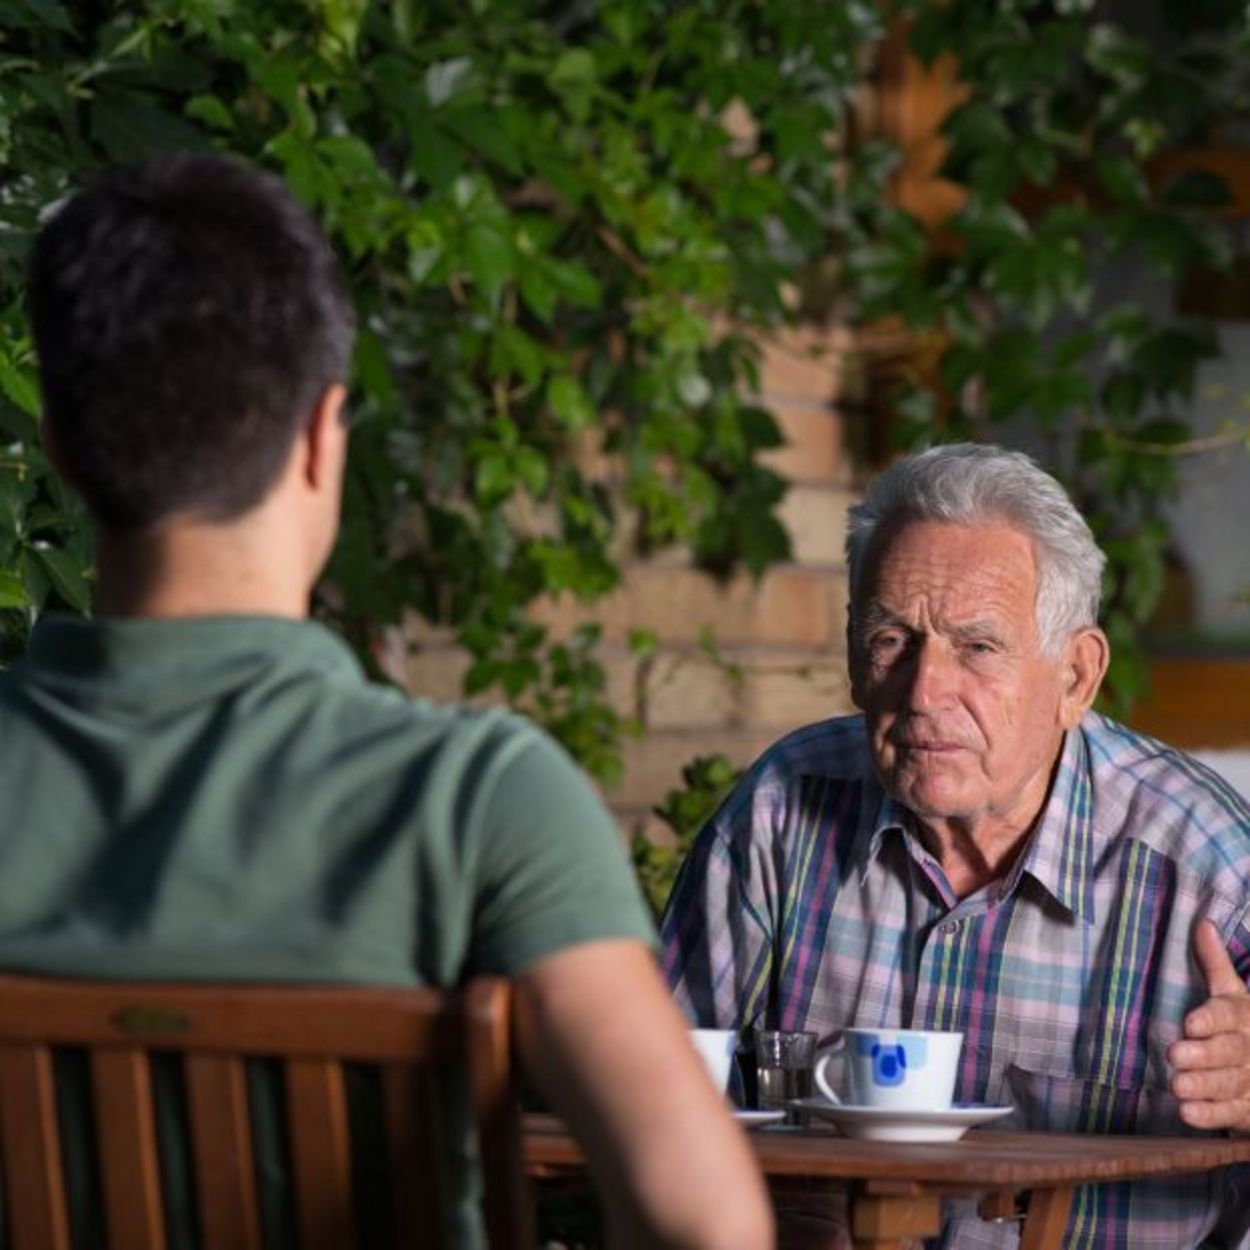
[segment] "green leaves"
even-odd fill
[[[582,385],[570,375],[562,374],[552,378],[547,391],[547,401],[556,420],[571,431],[589,427],[595,420],[595,410]]]
[[[21,579],[6,570],[0,569],[0,609],[22,608],[29,605],[30,599],[24,584]]]
[[[28,344],[19,347],[17,353],[11,355],[0,342],[0,393],[17,412],[30,419],[37,419],[39,412],[39,398]],[[3,422],[17,433],[24,422]],[[29,428],[22,432],[29,434]]]
[[[505,285],[512,279],[515,271],[513,250],[510,241],[502,231],[490,224],[472,225],[467,232],[464,247],[464,256],[470,274],[477,284],[488,304],[493,308],[497,307]]]
[[[1187,415],[1200,367],[1219,353],[1210,325],[1170,314],[1168,295],[1187,274],[1222,270],[1230,262],[1230,239],[1218,216],[1229,208],[1229,187],[1197,159],[1174,162],[1169,157],[1207,144],[1247,112],[1243,53],[1250,26],[1245,9],[1217,0],[1144,6],[1140,22],[1084,0],[1049,5],[985,5],[976,0],[953,0],[915,7],[911,46],[928,62],[952,54],[968,93],[944,126],[950,148],[943,173],[961,183],[968,194],[936,253],[913,222],[910,235],[894,209],[872,204],[869,170],[857,169],[842,220],[847,261],[842,270],[863,317],[893,316],[944,339],[939,390],[920,376],[896,388],[895,427],[910,447],[969,432],[994,440],[1000,421],[1037,432],[1110,553],[1105,622],[1113,638],[1112,700],[1121,711],[1142,687],[1141,634],[1158,595],[1167,538],[1164,510],[1177,485],[1176,458],[1194,446]],[[1149,298],[1117,305],[1117,289],[1150,290]],[[1161,183],[1157,170],[1179,164],[1180,170]],[[1149,35],[1160,18],[1168,34]]]
[[[589,115],[597,83],[596,63],[593,53],[585,47],[573,47],[563,51],[557,56],[550,72],[549,85],[559,97],[565,109],[575,121],[584,122]]]
[[[682,788],[671,790],[653,811],[672,831],[672,845],[656,845],[640,835],[635,838],[631,847],[633,863],[649,902],[657,919],[662,914],[678,868],[690,849],[699,830],[714,813],[722,800],[742,774],[724,755],[696,756],[682,768]]]
[[[0,207],[0,290],[19,291],[28,242],[42,210],[102,163],[195,144],[221,147],[278,172],[324,224],[344,262],[359,316],[343,535],[320,603],[369,662],[377,630],[414,612],[459,638],[474,657],[468,689],[500,694],[539,717],[592,772],[611,778],[631,725],[608,704],[594,630],[551,639],[528,618],[531,604],[557,591],[591,602],[618,584],[624,522],[645,547],[687,541],[709,568],[762,570],[789,550],[775,512],[784,484],[755,461],[780,436],[768,413],[745,404],[755,359],[724,327],[776,325],[796,272],[827,248],[840,210],[828,137],[840,132],[866,48],[883,21],[875,5],[823,3],[802,17],[780,0],[745,7],[606,4],[549,19],[541,7],[483,0],[463,7],[334,0],[251,6],[207,0],[65,6],[47,0],[2,0],[5,54],[19,25],[22,63],[8,71],[0,101],[0,154],[9,173]],[[43,606],[86,610],[90,554],[82,516],[50,473],[35,441],[38,400],[20,306],[0,310],[0,640],[10,656]],[[737,128],[736,113],[752,120],[749,142]]]
[[[156,153],[209,147],[207,139],[201,129],[139,94],[110,94],[96,96],[89,109],[89,125],[91,136],[112,163],[126,163],[136,161]]]
[[[90,608],[90,597],[85,569],[68,552],[48,545],[40,544],[30,548],[30,555],[61,599],[76,612],[86,614]]]

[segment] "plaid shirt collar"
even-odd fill
[[[1095,919],[1093,868],[1094,844],[1092,788],[1088,743],[1080,728],[1067,733],[1043,811],[1025,848],[1010,873],[1003,895],[1013,893],[1026,873],[1072,915],[1088,924]],[[909,817],[906,807],[878,786],[880,797],[859,865],[861,879],[879,853],[885,834],[905,836]],[[910,853],[917,854],[913,841],[907,838]]]

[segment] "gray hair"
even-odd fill
[[[1059,483],[1025,454],[990,445],[962,443],[941,445],[896,461],[872,482],[863,501],[849,509],[846,548],[852,616],[857,612],[861,577],[869,545],[883,523],[902,520],[935,521],[962,525],[999,521],[1021,530],[1033,543],[1037,571],[1036,626],[1041,649],[1054,655],[1073,630],[1097,623],[1104,558],[1089,527]]]

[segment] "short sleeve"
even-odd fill
[[[551,954],[585,942],[614,938],[635,939],[655,948],[655,930],[617,830],[607,810],[569,757],[552,741],[529,727],[517,730],[508,759],[495,778],[477,828],[477,896],[470,961],[476,972],[515,976]]]

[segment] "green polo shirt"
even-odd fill
[[[587,940],[621,937],[653,942],[652,927],[615,829],[599,800],[564,753],[536,729],[507,712],[440,708],[369,683],[345,645],[317,624],[261,616],[176,620],[42,620],[26,657],[0,680],[0,966],[9,970],[135,979],[458,985],[476,973],[517,974],[557,951]]]

